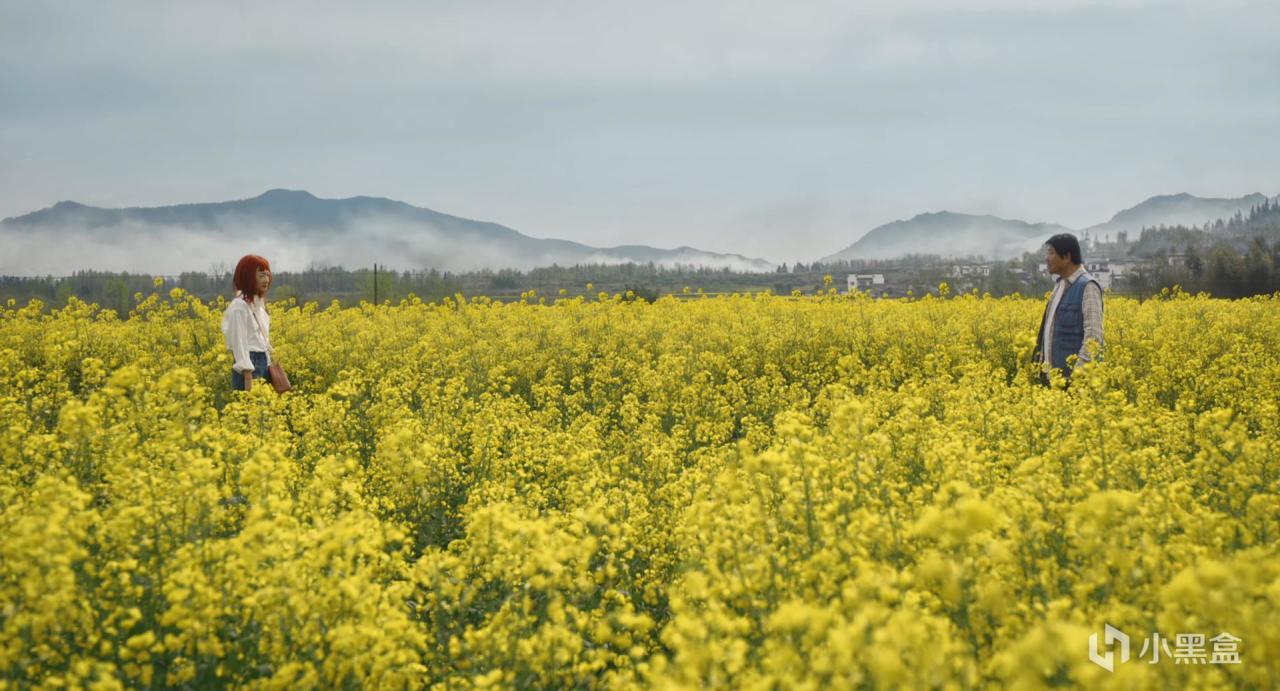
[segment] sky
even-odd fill
[[[568,239],[596,246],[639,244],[739,253],[778,262],[810,261],[841,249],[877,225],[941,209],[1085,227],[1153,195],[1183,192],[1218,197],[1280,193],[1280,40],[1280,4],[1273,0],[1212,2],[943,0],[760,2],[564,0],[425,1],[81,2],[0,0],[0,217],[20,215],[66,199],[99,206],[149,206],[253,197],[270,188],[305,189],[320,197],[381,196],[464,217],[500,223],[532,236]]]

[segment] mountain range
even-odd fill
[[[0,259],[0,274],[67,273],[79,269],[177,272],[208,269],[220,260],[234,262],[241,254],[256,253],[298,268],[313,265],[360,267],[377,262],[395,269],[432,268],[455,271],[583,264],[653,263],[662,266],[695,265],[746,271],[772,271],[776,265],[764,260],[685,247],[661,249],[639,244],[600,248],[566,240],[534,238],[502,225],[463,218],[385,198],[361,196],[344,199],[321,199],[305,191],[274,189],[251,199],[143,208],[107,209],[66,201],[38,211],[0,221],[0,238],[16,249]]]
[[[822,262],[859,259],[890,259],[912,254],[926,254],[948,256],[980,256],[992,258],[1013,258],[1040,245],[1051,235],[1073,231],[1065,226],[1046,223],[1030,223],[987,215],[973,215],[943,211],[918,215],[909,220],[900,220],[879,226],[845,249],[823,258]]]
[[[1042,245],[1047,238],[1056,233],[1071,232],[1082,238],[1085,234],[1099,240],[1115,240],[1118,233],[1125,232],[1135,241],[1142,229],[1163,225],[1197,226],[1234,215],[1237,211],[1247,214],[1250,208],[1268,200],[1264,194],[1256,193],[1236,198],[1203,198],[1183,193],[1152,197],[1132,207],[1119,211],[1108,221],[1081,229],[1074,229],[1051,223],[1034,223],[985,215],[971,215],[946,211],[920,214],[908,220],[899,220],[873,228],[855,242],[840,251],[822,258],[822,262],[858,259],[888,259],[913,254],[933,254],[947,256],[982,256],[993,259],[1015,258]]]
[[[1250,208],[1268,201],[1268,197],[1260,193],[1255,193],[1236,198],[1204,198],[1182,193],[1173,195],[1163,195],[1150,198],[1138,205],[1118,212],[1109,221],[1084,229],[1092,234],[1106,234],[1124,231],[1133,236],[1143,228],[1165,225],[1200,226],[1207,222],[1231,217],[1238,211],[1247,214]]]
[[[107,209],[64,201],[44,209],[0,221],[0,275],[66,275],[81,269],[166,273],[207,270],[226,265],[247,252],[264,255],[279,265],[299,269],[314,265],[354,268],[380,263],[394,269],[432,268],[455,271],[601,263],[650,262],[661,266],[692,265],[756,272],[773,271],[776,265],[766,260],[683,247],[666,250],[637,244],[603,248],[565,240],[534,238],[502,225],[463,218],[385,198],[361,196],[343,199],[322,199],[304,191],[273,189],[251,199],[142,208]],[[1114,214],[1109,220],[1077,231],[1062,225],[944,211],[927,213],[875,227],[846,248],[819,260],[886,259],[913,254],[1013,258],[1040,246],[1050,235],[1068,231],[1106,241],[1125,231],[1135,240],[1142,228],[1163,225],[1199,225],[1247,211],[1269,198],[1259,192],[1236,198],[1203,198],[1185,194],[1156,196]]]

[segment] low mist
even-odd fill
[[[498,237],[486,237],[478,232],[447,233],[426,224],[380,215],[345,219],[341,230],[315,230],[288,224],[273,225],[234,217],[220,217],[213,225],[185,226],[160,225],[130,221],[98,229],[69,225],[52,228],[24,228],[0,227],[0,274],[16,276],[64,276],[83,270],[172,275],[193,271],[207,272],[218,266],[231,267],[245,254],[264,255],[277,271],[300,271],[312,266],[370,267],[375,263],[393,270],[434,269],[458,273],[488,269],[529,269],[551,265],[644,263],[648,261],[616,252],[562,241],[537,240],[509,231],[492,231]],[[732,255],[720,255],[684,248],[672,251],[646,250],[657,266],[703,266],[745,272],[772,270],[773,264]]]

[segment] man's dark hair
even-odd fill
[[[1078,239],[1073,234],[1067,233],[1053,235],[1046,241],[1045,245],[1052,247],[1057,254],[1064,257],[1069,255],[1072,262],[1077,265],[1083,264],[1082,253]]]

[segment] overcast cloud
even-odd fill
[[[1169,2],[664,2],[561,1],[553,2],[24,2],[0,0],[0,217],[22,214],[67,199],[103,206],[144,206],[250,197],[274,187],[305,189],[323,197],[383,196],[469,218],[499,222],[531,235],[604,246],[633,243],[737,253],[779,261],[807,261],[837,251],[877,224],[945,209],[1085,227],[1151,195],[1183,191],[1208,197],[1280,192],[1280,88],[1280,4],[1273,1]]]

